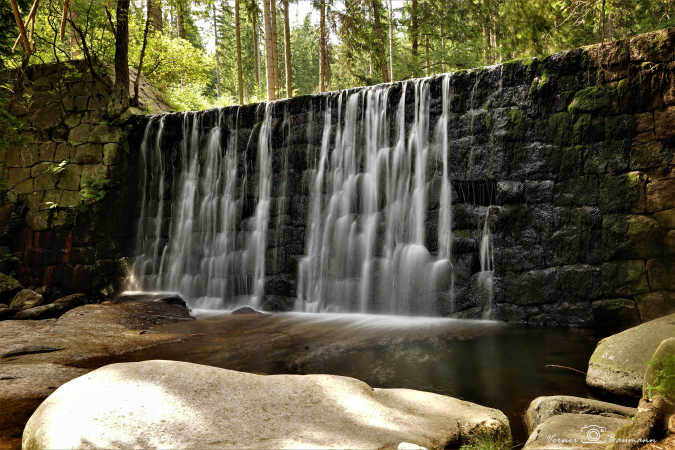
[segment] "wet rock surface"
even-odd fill
[[[539,397],[532,401],[525,415],[525,420],[530,434],[541,424],[554,416],[568,413],[579,414],[594,415],[624,419],[634,416],[636,412],[636,408],[634,408],[587,398],[560,395],[558,396]]]
[[[120,304],[92,304],[75,307],[59,317],[42,320],[7,320],[0,322],[0,403],[2,407],[0,414],[0,442],[8,443],[10,447],[17,446],[23,425],[38,404],[58,386],[75,377],[87,372],[91,368],[73,367],[92,359],[119,358],[128,353],[163,343],[180,340],[181,336],[164,333],[143,332],[152,330],[153,326],[181,320],[192,320],[185,306],[156,302],[127,302]],[[78,305],[84,298],[73,294],[47,306],[62,304]],[[19,313],[27,313],[37,308],[30,308]]]
[[[527,450],[549,450],[598,448],[610,443],[613,439],[615,433],[622,426],[631,421],[627,418],[607,417],[595,415],[566,413],[561,415],[553,416],[536,427],[523,448]]]
[[[388,448],[405,441],[428,448],[458,447],[480,434],[508,443],[511,439],[507,417],[499,411],[449,397],[426,392],[402,389],[374,389],[357,379],[327,375],[258,375],[181,362],[156,360],[105,366],[62,386],[45,400],[29,420],[23,434],[23,446],[30,449],[79,447],[83,444],[101,448],[122,447],[160,447],[183,448],[206,447],[264,448]]]
[[[586,380],[588,386],[606,395],[637,400],[642,396],[643,379],[649,360],[663,340],[675,335],[675,314],[671,314],[629,329],[601,340],[590,358]]]

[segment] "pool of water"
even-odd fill
[[[256,373],[273,374],[285,373],[298,374],[322,373],[356,377],[375,387],[418,389],[456,397],[504,411],[510,419],[515,444],[521,446],[527,437],[521,418],[531,400],[538,396],[559,394],[588,396],[584,373],[597,339],[591,331],[570,329],[537,329],[513,327],[500,322],[417,317],[387,316],[352,314],[310,314],[294,313],[267,315],[202,314],[198,312],[196,320],[165,325],[152,331],[175,331],[186,337],[180,342],[164,345],[125,356],[123,360],[173,359]]]

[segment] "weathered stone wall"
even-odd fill
[[[119,259],[129,253],[127,245],[133,229],[128,174],[129,148],[126,142],[126,127],[120,119],[114,120],[106,116],[111,80],[100,67],[100,78],[92,76],[83,60],[64,63],[31,66],[22,74],[18,71],[4,72],[0,77],[14,89],[8,111],[19,120],[20,144],[1,148],[0,153],[0,179],[5,180],[0,195],[0,244],[9,250],[2,256],[0,272],[14,273],[24,285],[34,287],[49,286],[55,295],[76,292],[98,293],[102,289],[110,290],[117,285],[123,273]],[[143,93],[150,89],[144,82]]]
[[[616,42],[569,51],[540,60],[518,61],[483,69],[454,73],[451,79],[450,167],[453,186],[453,251],[456,276],[455,316],[479,318],[483,305],[476,285],[481,219],[489,207],[495,250],[496,318],[534,325],[556,325],[625,327],[675,309],[673,263],[675,252],[675,173],[673,155],[675,140],[675,30],[670,29]],[[147,119],[137,116],[129,124],[129,146],[124,145],[125,127],[106,122],[99,108],[106,102],[95,81],[61,74],[54,77],[50,65],[30,70],[23,88],[28,97],[18,92],[12,110],[24,123],[25,146],[1,154],[0,178],[9,180],[0,215],[4,230],[1,245],[8,245],[20,261],[15,270],[26,286],[53,285],[64,291],[89,290],[93,292],[119,281],[119,257],[132,255],[131,240],[135,227],[138,148]],[[320,145],[326,99],[340,94],[302,97],[275,103],[273,126],[273,204],[267,251],[267,307],[283,309],[293,305],[298,258],[303,254],[312,160]],[[264,108],[253,105],[204,113],[203,128],[210,128],[217,119],[224,122],[223,142],[238,132],[242,167],[249,175],[243,215],[252,216],[256,186],[256,145]],[[165,118],[166,152],[175,152],[181,138],[182,117],[174,113]],[[431,125],[441,114],[441,78],[431,80]],[[428,249],[436,251],[437,203],[428,212]],[[450,315],[449,299],[440,296],[438,312]],[[394,108],[402,85],[394,83],[389,97]],[[438,189],[438,179],[429,179],[429,190]],[[284,181],[288,196],[279,198]],[[93,201],[102,190],[106,193],[100,201]],[[56,167],[67,160],[63,171]]]
[[[616,42],[577,49],[538,60],[518,61],[484,69],[458,72],[451,77],[450,162],[453,191],[453,250],[456,276],[454,316],[479,318],[484,305],[477,285],[479,232],[488,207],[494,240],[496,318],[534,325],[606,326],[617,329],[661,315],[675,309],[673,257],[675,253],[675,170],[672,162],[675,139],[675,28]],[[291,308],[299,258],[303,254],[313,155],[318,154],[327,99],[340,93],[302,97],[276,103],[273,116],[273,204],[267,251],[267,308]],[[221,119],[223,147],[236,131],[242,155],[240,172],[251,176],[243,216],[251,217],[255,202],[257,137],[265,109],[258,105],[203,113],[201,125],[206,131]],[[164,118],[164,151],[176,154],[182,135],[182,115],[176,114]],[[431,125],[441,114],[441,77],[431,81]],[[435,252],[438,204],[429,207],[427,248]],[[401,83],[392,85],[389,97],[393,111],[401,92]],[[439,296],[438,312],[451,314],[449,297]],[[430,198],[437,198],[438,179],[429,179]],[[144,127],[142,119],[135,130],[136,149]],[[413,116],[412,101],[405,110]],[[288,196],[279,198],[285,185]]]

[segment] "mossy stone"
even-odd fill
[[[573,117],[571,114],[564,112],[560,112],[551,115],[548,119],[547,123],[546,136],[550,142],[560,145],[565,146],[570,144],[572,140],[572,135]]]
[[[57,184],[58,188],[68,190],[79,190],[82,170],[80,165],[74,164],[68,164],[61,173],[59,180]]]
[[[574,97],[567,110],[571,113],[593,112],[607,109],[611,104],[611,99],[608,90],[602,87],[590,86],[576,92]]]

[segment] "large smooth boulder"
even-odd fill
[[[59,319],[31,320],[5,320],[0,322],[0,448],[9,441],[9,448],[20,446],[21,433],[27,420],[43,400],[62,384],[88,371],[77,367],[95,367],[110,361],[115,361],[142,350],[183,340],[186,336],[167,332],[155,332],[151,326],[190,319],[188,309],[181,305],[150,302],[127,302],[120,304],[92,304],[76,307],[62,315]],[[64,304],[72,305],[81,301],[82,297],[74,295],[62,298]]]
[[[675,336],[675,314],[671,314],[629,329],[601,340],[594,351],[590,359],[586,379],[587,385],[604,393],[619,397],[639,399],[642,393],[643,379],[649,360],[663,339]]]
[[[10,442],[14,439],[19,439],[23,426],[33,412],[47,396],[64,383],[87,372],[87,370],[58,364],[46,363],[32,364],[10,363],[0,365],[0,399],[2,422],[0,426],[0,442]],[[0,355],[1,359],[7,355]]]
[[[375,389],[356,379],[330,375],[256,375],[183,362],[156,360],[108,365],[64,384],[44,401],[29,420],[23,434],[23,449],[98,447],[103,448],[396,448],[401,442],[432,448],[457,447],[479,434],[509,441],[510,431],[507,417],[500,411],[438,394],[404,389]]]
[[[539,425],[553,416],[569,413],[597,415],[607,417],[611,417],[623,419],[633,417],[636,412],[636,408],[633,408],[597,400],[579,397],[558,395],[560,396],[546,396],[538,397],[531,402],[525,416],[525,421],[530,434]]]
[[[592,449],[601,449],[613,442],[616,431],[622,426],[630,422],[630,419],[584,414],[574,414],[570,413],[553,416],[536,427],[529,437],[523,449],[528,450],[533,450]]]

